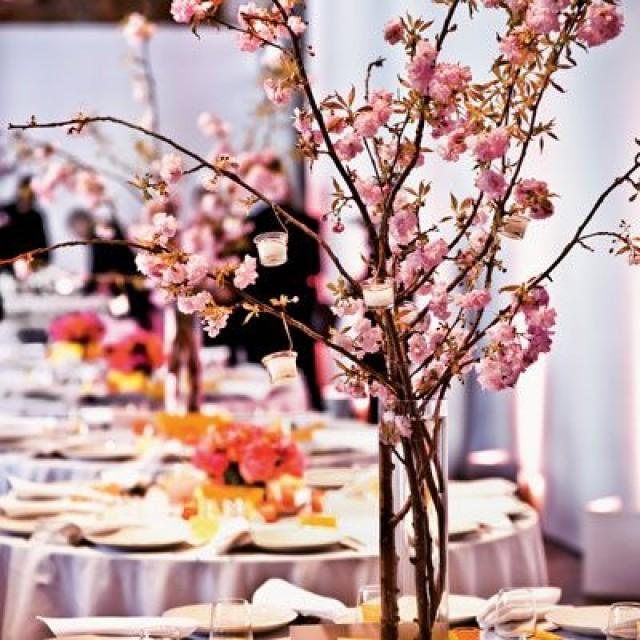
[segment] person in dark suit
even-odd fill
[[[305,233],[290,223],[287,227],[288,233],[288,258],[286,264],[276,267],[258,267],[259,276],[256,284],[248,288],[247,292],[265,302],[284,294],[290,298],[297,297],[298,302],[289,306],[286,313],[324,333],[322,308],[318,303],[315,282],[321,268],[318,244]],[[241,333],[249,361],[258,362],[269,353],[289,349],[288,340],[280,319],[263,314],[245,324]],[[291,332],[294,348],[298,355],[298,365],[305,375],[312,405],[316,409],[322,409],[323,405],[318,380],[315,352],[316,341],[292,327]],[[256,208],[248,218],[253,225],[252,240],[261,233],[282,230],[271,207],[262,206]],[[315,232],[319,231],[318,221],[285,202],[282,207],[293,216]],[[252,242],[251,254],[257,257],[257,250]]]
[[[48,238],[43,215],[37,206],[35,195],[31,186],[31,178],[26,176],[20,179],[15,199],[13,202],[0,207],[0,260],[10,259],[23,253],[48,246]],[[47,264],[50,256],[46,253],[39,256],[37,260],[38,264]],[[3,270],[12,271],[11,265],[5,265]]]
[[[131,276],[140,276],[136,266],[134,253],[128,246],[120,245],[92,244],[90,248],[91,264],[90,269],[91,277],[84,290],[87,294],[95,292],[107,281],[106,288],[114,295],[125,293],[129,304],[129,316],[135,319],[141,327],[148,329],[151,327],[151,305],[148,291],[140,285],[131,281]],[[124,240],[125,237],[118,222],[113,218],[101,224],[99,233],[97,223],[88,211],[77,209],[72,212],[68,219],[68,225],[75,236],[82,240],[105,239]],[[118,282],[118,276],[124,276],[122,282]]]

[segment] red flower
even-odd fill
[[[55,318],[51,323],[49,329],[50,338],[54,341],[59,341],[70,342],[85,345],[100,342],[104,336],[105,332],[105,327],[103,323],[96,314],[89,312],[76,312]]]
[[[224,452],[216,450],[211,451],[205,448],[198,447],[195,452],[192,460],[194,465],[198,468],[204,471],[215,481],[220,483],[224,483],[224,475],[230,464],[230,460]]]
[[[163,364],[164,358],[162,343],[159,337],[152,333],[139,329],[118,342],[108,346],[106,352],[107,361],[110,368],[121,372],[128,373],[139,371],[148,374]]]
[[[243,478],[248,484],[263,483],[273,479],[276,475],[278,460],[278,453],[276,449],[265,442],[257,442],[250,445],[245,449],[244,454],[239,463],[239,469]]]

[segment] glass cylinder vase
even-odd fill
[[[390,599],[391,584],[384,585],[385,578],[393,569],[392,553],[396,555],[395,574],[399,606],[398,613],[401,622],[412,621],[416,623],[414,629],[402,630],[402,638],[413,637],[419,640],[446,640],[448,635],[448,576],[447,477],[446,417],[440,412],[437,417],[432,410],[425,415],[416,415],[415,404],[410,402],[395,407],[394,412],[384,412],[381,421],[381,463],[380,467],[381,513],[381,567],[383,610],[383,623],[381,637],[385,640],[392,640],[394,632],[388,624],[385,630],[384,614],[395,611],[392,603],[384,603],[385,596]],[[393,495],[391,501],[384,494],[389,492]]]
[[[201,393],[202,381],[200,357],[201,341],[201,330],[195,316],[180,313],[175,307],[168,307],[165,312],[164,319],[164,329],[165,351],[167,355],[167,374],[165,382],[164,403],[166,414],[182,414],[199,412],[201,407]]]

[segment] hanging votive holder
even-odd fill
[[[298,376],[297,365],[297,352],[290,350],[286,350],[269,354],[262,359],[262,362],[269,374],[272,384],[276,386],[290,384],[296,381]]]
[[[367,308],[372,309],[386,309],[392,307],[394,303],[394,287],[392,278],[386,278],[381,280],[373,278],[361,283],[364,302]]]
[[[529,223],[529,218],[517,214],[508,216],[504,221],[502,229],[500,231],[501,235],[508,238],[521,240],[524,237]]]
[[[288,234],[285,232],[266,232],[255,237],[254,242],[257,248],[260,264],[265,267],[275,267],[283,265],[287,262],[287,254]]]

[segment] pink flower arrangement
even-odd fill
[[[49,327],[49,335],[52,341],[57,342],[69,342],[84,346],[100,343],[105,334],[105,325],[95,313],[87,312],[74,312],[55,318],[51,323]]]
[[[220,427],[206,436],[197,446],[193,458],[194,465],[207,473],[212,481],[216,484],[261,486],[286,474],[301,477],[304,467],[304,457],[299,447],[277,430],[246,423],[235,423]]]
[[[105,346],[104,353],[107,363],[110,369],[124,373],[140,372],[149,375],[164,363],[164,353],[161,339],[155,334],[141,329],[137,329],[117,342]]]

